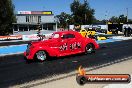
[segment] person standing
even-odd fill
[[[130,27],[128,27],[128,37],[132,36],[131,35],[131,31],[132,31]]]
[[[126,38],[126,35],[127,29],[125,25],[124,30],[124,35]]]

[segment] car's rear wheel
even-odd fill
[[[36,59],[42,62],[46,60],[47,58],[47,53],[44,51],[38,51],[36,54]]]
[[[86,54],[90,54],[96,51],[95,50],[95,49],[93,44],[87,44],[85,48],[85,52]]]

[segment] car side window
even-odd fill
[[[68,39],[68,35],[66,34],[62,36],[62,39]]]
[[[75,35],[71,34],[68,34],[68,38],[75,38]]]
[[[66,34],[64,35],[63,35],[62,39],[74,38],[75,38],[75,35],[71,34]]]

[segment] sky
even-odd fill
[[[86,0],[88,1],[91,8],[96,10],[94,15],[98,20],[108,19],[113,16],[118,16],[122,14],[127,15],[127,7],[128,9],[128,19],[132,19],[132,0]],[[15,11],[52,11],[54,15],[57,15],[61,13],[61,12],[65,12],[69,14],[71,14],[70,8],[70,4],[75,0],[12,0],[14,5],[15,5]],[[82,4],[84,0],[80,0],[80,1]]]

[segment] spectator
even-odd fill
[[[127,34],[127,29],[125,25],[124,30],[124,35],[126,38]]]
[[[132,31],[130,27],[128,27],[128,37],[132,36],[131,35],[131,31]]]

